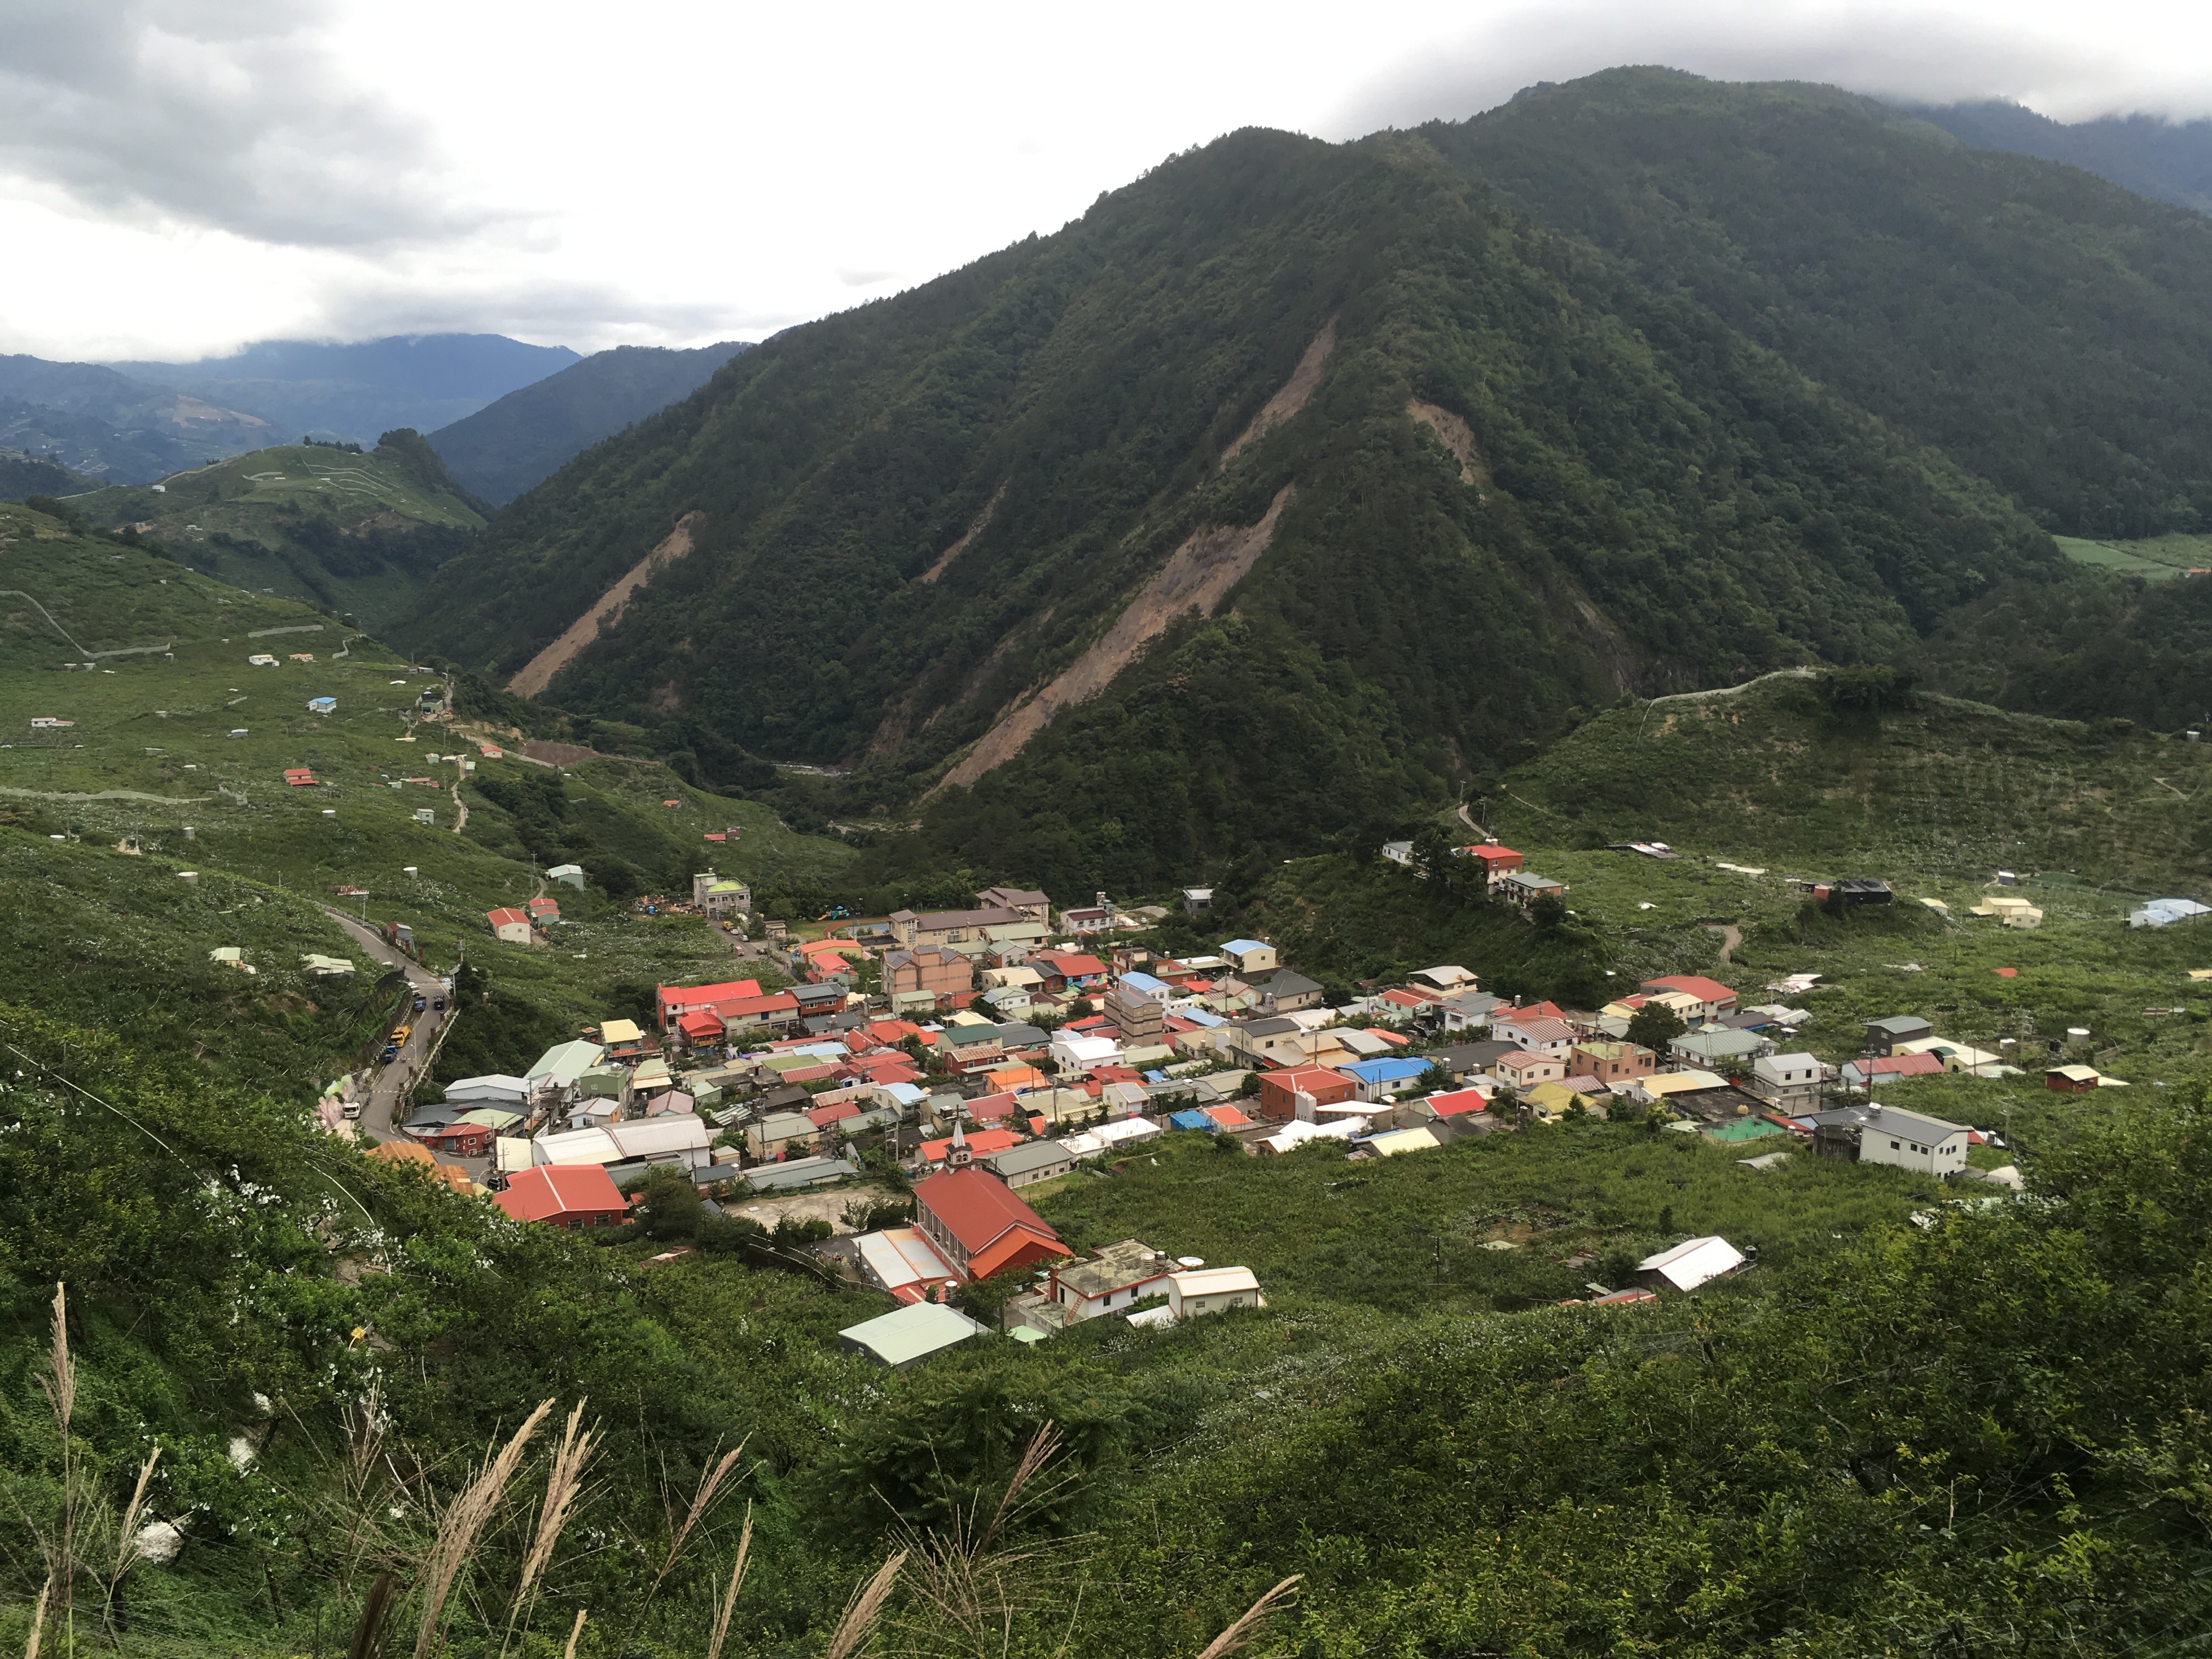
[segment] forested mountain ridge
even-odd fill
[[[609,594],[605,610],[532,674],[553,704],[647,727],[712,775],[737,778],[753,756],[854,768],[841,811],[881,817],[925,794],[939,861],[988,848],[1038,878],[1047,866],[1148,883],[1255,842],[1293,850],[1351,822],[1495,772],[1615,697],[1721,684],[1792,662],[1911,659],[1952,612],[2005,583],[2063,575],[2041,532],[2192,527],[2212,495],[2212,227],[2063,167],[1966,147],[1879,104],[1814,87],[1729,87],[1657,70],[1620,70],[1531,94],[1473,122],[1337,145],[1251,130],[1169,161],[1052,237],[1028,240],[911,293],[787,332],[726,366],[694,397],[596,449],[519,502],[432,586],[411,637],[507,678]]]
[[[472,414],[429,434],[429,441],[466,488],[489,503],[502,504],[545,478],[585,448],[695,391],[722,362],[746,348],[743,343],[726,342],[690,350],[625,345],[594,354],[529,386],[518,388]]]
[[[1872,100],[1814,85],[1736,86],[1656,70],[1613,70],[1562,87],[1534,89],[1470,122],[1422,129],[1433,142],[1540,221],[1606,250],[1646,289],[1683,295],[1838,393],[2002,486],[2057,533],[2144,537],[2212,522],[2212,221],[2182,209],[2150,202],[2073,167],[1965,144]]]

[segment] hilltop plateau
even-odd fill
[[[728,966],[729,942],[700,919],[633,916],[631,899],[646,892],[689,892],[691,872],[709,862],[772,893],[832,875],[853,856],[833,841],[792,836],[763,807],[694,789],[650,761],[593,757],[568,768],[531,763],[508,747],[520,735],[453,718],[447,682],[316,610],[214,580],[146,548],[74,532],[65,522],[21,507],[0,507],[0,823],[14,823],[5,858],[9,975],[0,994],[92,1023],[115,1018],[163,962],[156,1006],[173,1007],[177,985],[237,987],[236,975],[208,966],[207,950],[255,945],[254,929],[216,915],[286,915],[306,950],[344,955],[350,946],[315,904],[410,925],[424,959],[449,968],[462,951],[503,988],[520,1047],[617,1006],[645,1012],[653,982]],[[489,938],[484,912],[532,897],[548,866],[574,861],[589,871],[590,891],[571,896],[566,949],[526,948]],[[337,1071],[361,1038],[340,1033],[301,1049],[287,1069],[254,1062],[258,1086],[295,1090],[319,1067]],[[258,997],[292,985],[301,967],[255,952]],[[527,1064],[542,1045],[480,1056],[489,1068]],[[210,1012],[206,1046],[215,1032],[252,1024],[240,1012]],[[243,884],[191,890],[178,868]],[[49,991],[58,951],[74,969]],[[302,767],[317,782],[289,787],[285,770]],[[741,830],[722,846],[701,836]],[[353,465],[364,458],[312,449]]]
[[[463,550],[484,521],[482,507],[456,484],[433,451],[412,431],[387,432],[374,451],[325,444],[280,446],[229,458],[143,486],[112,486],[66,497],[64,507],[99,530],[127,526],[160,543],[191,567],[230,585],[279,594],[377,628],[412,605],[422,584],[440,563]]]

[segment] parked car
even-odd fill
[[[427,1006],[426,997],[419,994],[414,997],[412,1005],[413,1012],[419,1013],[424,1011]]]
[[[398,1044],[387,1043],[379,1058],[381,1064],[391,1064],[397,1060],[398,1054]]]

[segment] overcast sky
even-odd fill
[[[485,0],[0,0],[0,349],[64,358],[197,357],[260,337],[353,338],[444,330],[487,331],[579,348],[750,338],[913,285],[1034,231],[1048,233],[1164,157],[1245,125],[1272,125],[1332,139],[1487,108],[1526,83],[1643,61],[1729,78],[1802,77],[1929,100],[2008,95],[2063,120],[2136,110],[2185,119],[2212,114],[2212,6],[2121,1],[1965,0],[1914,5],[1686,0],[1228,4],[767,6],[658,0],[492,5]]]

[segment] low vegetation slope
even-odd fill
[[[64,495],[97,488],[100,481],[76,472],[55,460],[17,450],[0,449],[0,500],[21,500],[31,495]]]
[[[1267,1631],[1291,1650],[1831,1656],[2007,1645],[2118,1659],[2207,1617],[2197,1429],[2204,1409],[2207,1138],[2203,1107],[2172,1095],[2090,1115],[2034,1161],[2036,1203],[1954,1207],[1913,1175],[1801,1158],[1771,1176],[1744,1170],[1733,1150],[1629,1124],[1577,1123],[1357,1166],[1327,1147],[1260,1161],[1179,1134],[1120,1175],[1038,1197],[1048,1218],[1086,1245],[1127,1237],[1261,1266],[1270,1305],[1151,1334],[1103,1317],[1027,1351],[993,1332],[904,1373],[844,1353],[836,1334],[889,1298],[747,1265],[739,1223],[691,1218],[678,1260],[659,1219],[591,1236],[530,1226],[302,1130],[298,1112],[97,1033],[0,1005],[6,1325],[0,1329],[4,1631],[23,1639],[71,1485],[76,1624],[173,1655],[296,1653],[302,1624],[350,1638],[372,1597],[392,1596],[392,1627],[459,1654],[556,1650],[580,1621],[610,1650],[767,1656],[823,1650],[855,1589],[895,1550],[921,1544],[974,1588],[956,1601],[927,1555],[910,1553],[877,1608],[893,1651],[972,1654],[979,1621],[999,1651],[1187,1659],[1275,1583],[1301,1581]],[[1754,1268],[1698,1296],[1636,1307],[1553,1307],[1553,1299],[1626,1276],[1650,1244],[1707,1230],[1762,1246]],[[469,1543],[447,1601],[433,1541],[455,1498],[541,1401],[553,1406]],[[109,1578],[120,1511],[154,1447],[146,1510],[182,1533],[175,1559]],[[597,1440],[566,1527],[537,1528],[562,1420],[573,1407]],[[66,1442],[42,1394],[58,1281],[78,1392]],[[1058,1448],[985,1542],[959,1521],[997,1510],[1025,1444],[1049,1421]],[[729,1589],[744,1521],[750,1571]]]
[[[1586,846],[1669,837],[1759,862],[1787,861],[1814,874],[1852,873],[1843,864],[1903,858],[1915,869],[1961,875],[2005,866],[2063,868],[2126,885],[2201,884],[2212,876],[2212,831],[2196,797],[2212,777],[2212,745],[2142,730],[2124,720],[2078,722],[2018,715],[1939,695],[1918,693],[1880,672],[1768,679],[1735,693],[1626,704],[1598,717],[1507,778],[1490,800],[1498,823]]]
[[[412,430],[395,430],[368,452],[332,445],[291,445],[258,450],[165,477],[158,486],[112,487],[68,498],[65,505],[97,530],[131,525],[193,567],[235,586],[281,594],[376,629],[411,604],[416,591],[438,565],[463,550],[483,521],[482,506],[455,483],[434,451]]]
[[[690,890],[690,872],[713,866],[772,895],[835,877],[854,855],[834,840],[792,834],[764,806],[702,792],[653,762],[595,757],[561,769],[520,759],[507,732],[445,715],[447,682],[301,604],[220,584],[143,546],[75,532],[62,520],[19,507],[0,507],[0,813],[17,826],[4,851],[8,972],[0,991],[96,1024],[119,1023],[172,1036],[187,1023],[173,1006],[216,988],[230,994],[177,1049],[221,1051],[263,1087],[281,1070],[293,1090],[343,1066],[352,1040],[310,1042],[326,1004],[301,977],[304,951],[348,952],[331,926],[309,944],[285,932],[301,899],[410,925],[426,961],[449,970],[463,951],[500,993],[510,1039],[495,1054],[462,1031],[453,1041],[489,1071],[528,1065],[545,1039],[606,1016],[647,1014],[654,982],[727,976],[729,941],[702,920],[635,915],[634,896]],[[564,914],[559,947],[506,945],[490,938],[483,914],[532,897],[550,865],[581,864],[587,888],[556,887]],[[238,945],[255,975],[209,964],[209,951]],[[58,963],[71,976],[52,997],[37,992]],[[314,786],[288,786],[285,770],[305,768]],[[200,872],[199,895],[178,874]]]

